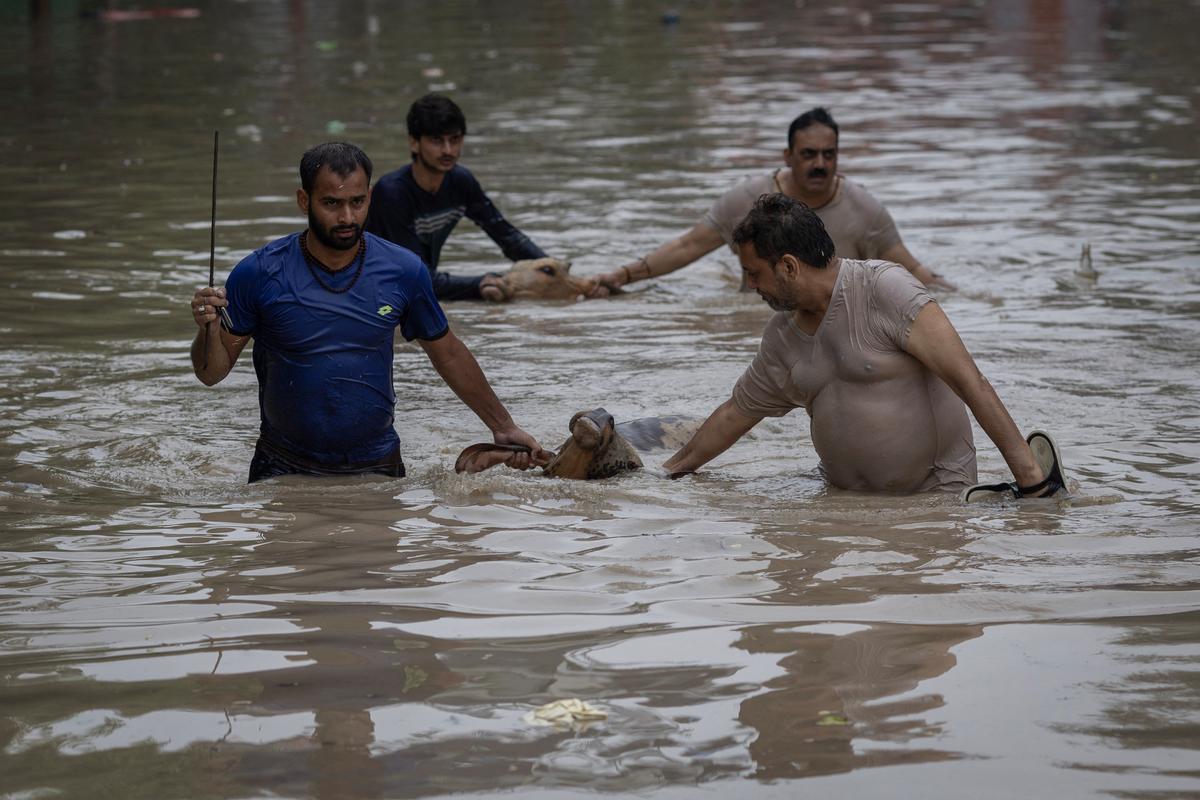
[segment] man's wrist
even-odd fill
[[[515,427],[515,423],[510,415],[505,415],[502,419],[498,419],[495,424],[488,423],[488,426],[493,435],[497,435],[510,432]]]

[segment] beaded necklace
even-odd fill
[[[355,259],[358,265],[355,274],[348,284],[341,288],[335,288],[325,283],[315,269],[314,265],[328,274],[333,275],[343,271],[331,269],[310,253],[307,246],[307,238],[308,232],[306,229],[299,238],[299,244],[306,264],[315,281],[328,292],[338,294],[347,292],[355,285],[362,273],[365,263],[365,236],[360,235],[358,250]]]

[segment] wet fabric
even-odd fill
[[[438,299],[479,299],[480,276],[451,276],[437,272],[442,247],[461,218],[465,216],[477,224],[499,247],[510,261],[543,258],[547,255],[529,238],[505,219],[489,198],[471,172],[460,165],[454,166],[445,176],[437,192],[431,194],[419,186],[412,174],[412,165],[407,165],[381,177],[372,191],[366,230],[411,250],[418,255],[435,275],[434,286]]]
[[[448,332],[448,323],[433,293],[428,271],[412,252],[367,234],[362,271],[354,264],[332,275],[307,264],[301,253],[298,234],[292,234],[253,252],[235,267],[226,285],[233,333],[254,336],[253,361],[259,384],[260,438],[271,448],[327,470],[343,471],[374,463],[398,449],[400,440],[394,429],[393,348],[396,327],[406,339],[435,339]]]
[[[935,302],[921,283],[902,267],[888,262],[842,260],[829,306],[814,335],[800,330],[790,312],[777,312],[767,324],[758,353],[735,386],[732,396],[737,408],[752,416],[781,416],[800,406],[809,412],[811,439],[821,461],[821,471],[830,483],[844,489],[903,492],[961,488],[976,481],[975,450],[966,406],[951,389],[905,350],[913,321],[926,303]]]
[[[406,472],[398,445],[394,451],[383,458],[371,463],[364,463],[340,469],[331,469],[305,460],[301,457],[272,448],[270,444],[261,440],[257,442],[250,465],[247,483],[288,475],[331,476],[365,474],[375,474],[397,478],[405,477]]]
[[[839,188],[832,201],[815,210],[833,241],[837,256],[853,259],[878,259],[901,239],[893,219],[885,207],[864,188],[842,175]],[[716,230],[727,244],[731,244],[733,230],[748,213],[759,196],[781,191],[777,182],[778,170],[768,174],[750,178],[735,186],[718,199],[703,218],[703,222]]]

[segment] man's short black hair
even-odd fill
[[[732,242],[736,247],[748,242],[753,244],[756,254],[773,266],[786,254],[790,254],[802,262],[816,268],[825,268],[835,256],[835,247],[819,216],[806,205],[781,193],[761,194],[745,218],[737,225],[732,234]]]
[[[459,106],[447,97],[436,93],[430,93],[416,100],[409,109],[406,119],[408,135],[416,139],[426,136],[436,136],[460,134],[465,136],[467,132],[465,117]]]
[[[372,174],[373,166],[371,161],[362,149],[348,142],[327,142],[313,147],[306,151],[301,158],[299,169],[302,187],[305,192],[311,194],[316,175],[323,166],[327,166],[336,174],[343,177],[349,176],[360,167],[364,170],[369,185]]]
[[[797,131],[805,129],[815,124],[821,124],[833,130],[835,134],[835,140],[840,138],[839,129],[837,124],[827,109],[823,107],[815,107],[796,117],[790,124],[787,135],[787,149],[792,149],[794,136]]]

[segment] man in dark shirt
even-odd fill
[[[223,381],[252,337],[254,341],[253,360],[259,383],[260,435],[250,467],[249,482],[286,474],[339,475],[374,473],[403,478],[405,470],[394,425],[394,333],[398,329],[406,340],[416,340],[449,387],[491,429],[495,442],[507,449],[526,448],[513,456],[521,469],[549,461],[550,455],[514,422],[465,344],[453,333],[434,295],[427,269],[413,252],[361,231],[368,209],[371,161],[361,149],[342,141],[312,147],[301,160],[297,205],[308,218],[307,230],[283,237],[251,253],[234,268],[225,288],[200,287],[193,296],[191,310],[198,329],[190,351],[194,372],[206,386]],[[220,313],[227,314],[226,327],[217,324]]]
[[[495,302],[507,300],[502,284],[495,274],[464,276],[437,271],[441,248],[460,219],[466,215],[499,245],[504,255],[512,261],[547,257],[545,253],[501,215],[470,171],[458,164],[466,131],[466,120],[460,108],[446,96],[429,93],[412,104],[406,118],[412,163],[381,177],[374,188],[365,230],[416,252],[431,271],[435,295],[439,300],[482,299]]]

